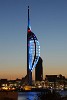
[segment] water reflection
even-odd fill
[[[21,92],[19,93],[18,94],[18,100],[40,100],[39,95],[42,93],[40,92]]]

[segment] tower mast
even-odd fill
[[[28,7],[28,30],[31,30],[30,22],[29,13],[29,5]]]

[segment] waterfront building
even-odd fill
[[[60,74],[61,75],[46,75],[45,81],[46,79],[48,82],[49,87],[52,88],[59,89],[63,90],[65,87],[66,86],[65,81],[65,77]]]
[[[33,68],[35,68],[38,62],[40,55],[40,45],[38,40],[34,33],[31,31],[30,23],[29,14],[29,5],[28,8],[28,22],[27,35],[27,70],[28,84],[31,85],[32,85],[32,74]]]

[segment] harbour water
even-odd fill
[[[19,92],[18,95],[18,100],[40,100],[39,95],[42,93],[40,92]]]
[[[19,92],[18,95],[18,100],[42,100],[40,98],[41,92]],[[66,96],[67,95],[67,91],[59,91],[60,95],[62,96]]]
[[[63,97],[67,96],[67,90],[65,91],[59,91],[59,92],[61,96],[62,97]]]

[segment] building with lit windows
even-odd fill
[[[38,40],[34,33],[31,31],[30,23],[29,14],[29,5],[28,8],[28,22],[27,35],[27,70],[28,84],[31,85],[32,83],[32,74],[33,68],[35,68],[38,62],[40,55],[40,45]]]

